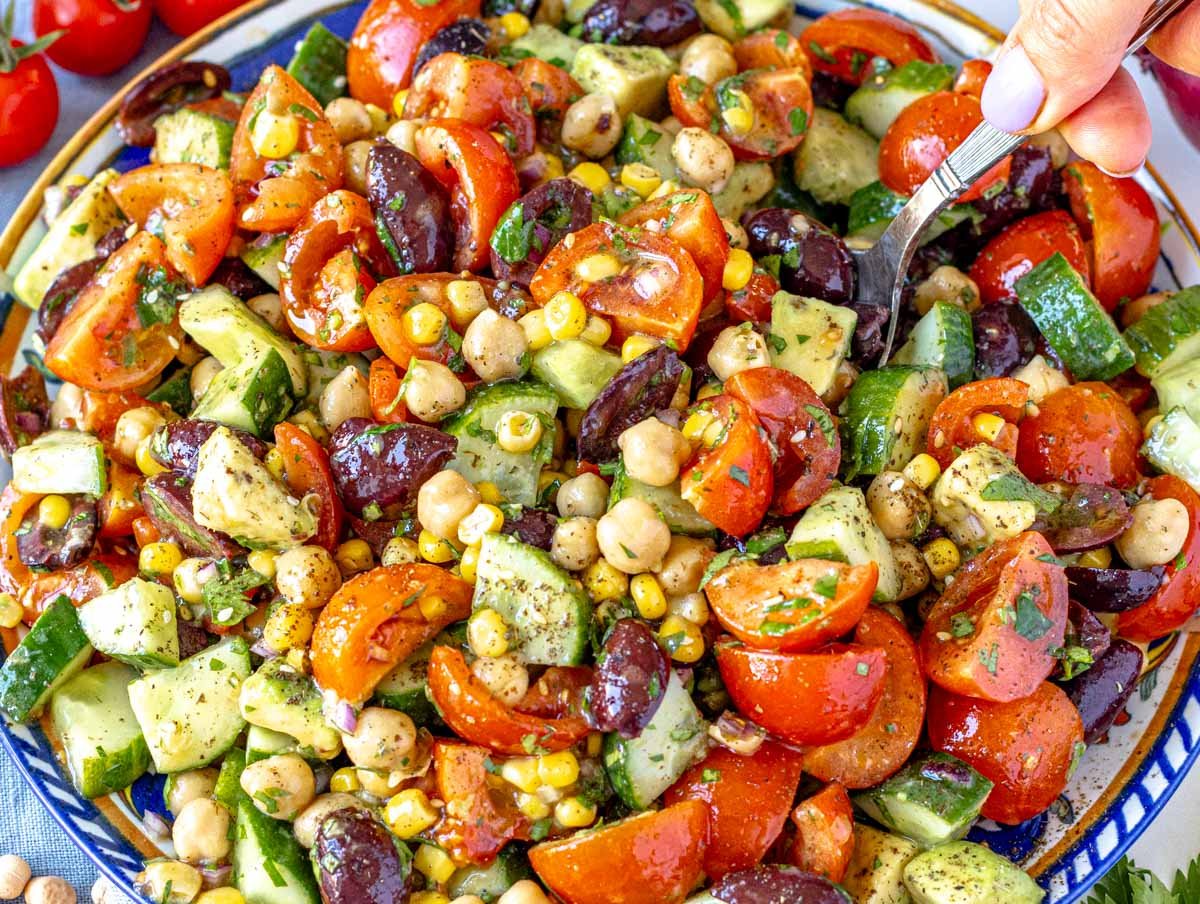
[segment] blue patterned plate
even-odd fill
[[[1080,900],[1087,888],[1112,865],[1155,818],[1200,752],[1200,677],[1196,670],[1200,636],[1188,635],[1158,643],[1148,659],[1155,667],[1143,679],[1128,708],[1128,720],[1111,731],[1108,741],[1089,750],[1066,792],[1049,813],[1015,828],[981,824],[972,836],[1023,862],[1048,890],[1048,901],[1063,904]],[[141,869],[142,858],[170,851],[169,842],[155,842],[142,823],[147,813],[162,814],[161,778],[147,775],[126,793],[93,802],[78,797],[61,762],[61,749],[42,726],[0,726],[0,741],[22,775],[66,832],[106,875],[132,896],[131,878]],[[221,63],[231,70],[236,90],[249,90],[266,64],[287,64],[298,39],[317,18],[335,32],[348,37],[366,3],[334,0],[257,0],[172,50],[161,62],[190,57]],[[145,162],[145,154],[124,150],[112,126],[118,97],[104,107],[58,155],[14,213],[0,240],[0,269],[13,274],[44,232],[39,216],[44,189],[75,173],[90,176],[109,164],[126,171]],[[892,0],[875,4],[912,21],[949,60],[990,56],[1003,35],[946,0]],[[1200,238],[1164,180],[1149,166],[1140,178],[1156,200],[1164,226],[1163,251],[1155,283],[1160,289],[1200,283]],[[30,333],[30,313],[5,295],[0,298],[0,369],[18,370]],[[846,0],[801,0],[797,15],[808,18],[852,3]],[[13,631],[4,631],[6,650],[17,641]]]

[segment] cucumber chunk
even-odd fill
[[[620,356],[583,340],[557,340],[534,354],[531,370],[534,376],[548,385],[555,391],[564,406],[578,410],[586,409],[623,366]]]
[[[904,867],[921,851],[917,845],[905,838],[857,822],[854,827],[854,849],[842,883],[857,904],[911,904],[911,899],[903,882]]]
[[[713,536],[716,531],[715,526],[700,515],[693,505],[682,497],[678,481],[668,486],[658,487],[643,483],[629,476],[621,460],[613,477],[609,500],[610,508],[621,499],[629,497],[640,499],[653,506],[673,532],[693,536]]]
[[[248,266],[273,289],[278,291],[281,283],[281,273],[279,267],[283,262],[288,235],[264,236],[244,247],[241,253],[241,259]]]
[[[320,904],[321,899],[309,858],[292,833],[290,823],[262,813],[247,797],[236,807],[235,841],[232,853],[233,883],[248,904]]]
[[[864,130],[848,122],[838,114],[825,108],[816,108],[804,141],[796,151],[794,157],[794,176],[797,187],[809,193],[821,203],[848,204],[855,192],[879,179],[878,156],[878,142]]]
[[[171,590],[160,584],[135,577],[116,588],[108,591],[81,605],[77,610],[81,627],[95,649],[109,657],[139,668],[160,668],[178,666],[180,660],[175,598]]]
[[[671,134],[654,122],[636,114],[631,114],[625,121],[622,138],[615,151],[616,163],[623,165],[634,163],[642,163],[655,169],[664,180],[677,178],[677,171],[671,148],[673,140]]]
[[[622,117],[635,113],[648,117],[655,117],[665,107],[667,80],[676,70],[675,64],[661,48],[649,46],[623,46],[589,43],[578,48],[571,63],[570,73],[586,92],[603,92],[612,96]]]
[[[947,530],[953,540],[970,554],[1031,528],[1037,518],[1037,505],[1027,498],[996,498],[987,488],[996,481],[1020,485],[1026,482],[1015,462],[1002,452],[989,445],[979,444],[957,455],[935,483],[930,494],[936,523]]]
[[[437,719],[436,711],[426,692],[428,665],[434,643],[431,641],[418,649],[388,674],[376,687],[374,701],[380,706],[406,712],[418,726],[428,726]]]
[[[510,535],[491,533],[484,536],[479,554],[473,604],[474,609],[489,607],[500,613],[514,637],[511,650],[521,662],[542,665],[575,665],[581,663],[588,652],[592,604],[582,585],[567,572],[557,566],[544,550],[522,543]]]
[[[874,243],[880,238],[885,230],[908,202],[909,198],[893,191],[877,181],[856,190],[850,199],[847,226],[847,238]],[[929,224],[921,238],[921,245],[927,244],[965,221],[972,219],[978,220],[980,215],[972,204],[956,204],[942,212]]]
[[[914,60],[903,65],[868,78],[847,100],[844,110],[846,119],[862,128],[876,139],[881,139],[903,109],[921,97],[948,89],[953,82],[955,71],[952,65]]]
[[[733,172],[725,186],[718,192],[712,195],[713,204],[720,216],[737,222],[750,207],[763,199],[772,189],[775,183],[775,177],[771,165],[763,161],[740,161],[735,164]]]
[[[345,95],[347,86],[347,63],[348,43],[317,21],[310,29],[298,47],[287,68],[288,74],[292,76],[324,107],[337,98]]]
[[[734,41],[766,25],[786,11],[790,11],[792,7],[790,0],[696,0],[695,7],[706,27],[730,41]]]
[[[213,793],[213,797],[236,814],[240,803],[249,799],[241,787],[240,782],[241,775],[247,764],[246,752],[238,748],[233,748],[226,753],[222,761]]]
[[[251,673],[249,648],[241,637],[230,637],[184,660],[178,667],[148,673],[129,686],[130,701],[157,771],[163,773],[180,772],[208,765],[231,748],[246,725],[239,711],[238,701],[241,684]]]
[[[1161,371],[1151,380],[1158,397],[1160,411],[1168,411],[1177,407],[1183,408],[1195,421],[1200,422],[1200,357],[1172,368]]]
[[[292,408],[291,381],[287,365],[275,349],[269,349],[259,358],[247,360],[218,372],[192,413],[193,417],[240,429],[262,438],[270,435],[275,425],[284,420]]]
[[[951,390],[971,380],[974,368],[975,352],[972,319],[964,308],[947,301],[937,301],[915,326],[906,342],[892,358],[893,363],[939,368],[945,375]]]
[[[807,298],[780,291],[773,295],[770,331],[768,345],[772,365],[790,372],[804,379],[819,396],[825,394],[832,386],[839,367],[848,354],[857,322],[857,314],[853,309],[834,305],[812,298]]]
[[[492,863],[482,866],[467,866],[455,871],[448,883],[447,893],[452,896],[474,895],[492,904],[520,880],[533,878],[533,873],[526,856],[512,844],[502,849]]]
[[[251,724],[247,729],[245,742],[246,748],[245,754],[246,764],[250,764],[274,755],[289,753],[304,754],[304,750],[295,738],[287,734],[269,729],[258,725]]]
[[[37,437],[30,443],[15,450],[12,456],[12,485],[22,493],[41,494],[85,494],[95,496],[103,495],[107,487],[107,468],[103,446],[98,438],[90,434],[67,430],[52,430]]]
[[[877,474],[886,470],[900,470],[924,448],[929,424],[937,407],[949,392],[945,374],[940,369],[901,365],[893,365],[860,374],[842,406],[845,430],[849,433],[851,470],[853,474]]]
[[[147,393],[146,400],[166,404],[180,417],[187,417],[192,409],[193,400],[190,382],[191,368],[181,368],[153,390]]]
[[[150,754],[129,702],[128,686],[138,675],[133,669],[119,662],[109,661],[82,671],[66,682],[54,694],[49,708],[55,731],[61,740],[72,781],[84,797],[95,798],[127,788],[150,767]]]
[[[1183,408],[1173,408],[1155,424],[1141,451],[1153,465],[1162,471],[1180,478],[1200,492],[1200,425]]]
[[[267,661],[241,684],[238,703],[242,716],[249,724],[292,739],[306,756],[330,760],[339,754],[342,748],[341,734],[325,719],[322,710],[322,696],[312,677],[296,670],[280,657]]]
[[[1015,286],[1019,302],[1077,380],[1108,380],[1134,365],[1134,355],[1111,318],[1088,288],[1080,274],[1074,270],[1062,254],[1057,252],[1019,280]]]
[[[962,841],[955,841],[918,855],[907,864],[904,873],[905,885],[915,904],[978,904],[985,901],[1003,902],[1007,904],[1039,904],[1046,894],[1031,877],[1013,863],[981,845]]]
[[[213,114],[185,107],[172,113],[156,118],[154,125],[156,136],[154,154],[156,163],[195,163],[218,169],[228,169],[236,122]]]
[[[51,603],[0,667],[0,710],[13,722],[24,723],[40,715],[46,703],[57,688],[83,669],[91,657],[93,650],[79,623],[76,608],[66,596],[60,596]]]
[[[545,23],[534,23],[526,34],[519,37],[510,45],[514,54],[522,56],[533,56],[569,71],[579,49],[584,46],[584,42],[561,31],[552,25]]]
[[[1147,377],[1154,377],[1187,362],[1193,362],[1200,358],[1200,287],[1191,287],[1180,291],[1161,304],[1152,308],[1127,330],[1124,335],[1135,356],[1138,371]]]

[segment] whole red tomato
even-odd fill
[[[98,76],[112,73],[129,63],[140,50],[147,35],[153,10],[151,0],[34,0],[33,23],[35,34],[42,36],[60,30],[64,32],[47,50],[47,55],[56,63],[64,68],[83,75]]]
[[[42,53],[48,42],[40,39],[29,46],[11,38],[0,25],[0,167],[14,165],[37,153],[51,137],[58,119],[59,99],[55,79]]]
[[[246,0],[155,0],[154,5],[155,12],[163,23],[172,31],[181,35],[188,35],[200,29],[248,1]]]

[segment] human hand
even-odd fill
[[[992,124],[1007,131],[1035,134],[1057,126],[1074,151],[1113,175],[1127,175],[1141,167],[1151,142],[1151,122],[1135,81],[1120,65],[1129,41],[1152,4],[1151,0],[1019,0],[1021,13],[984,88],[981,100],[983,114]],[[1200,76],[1200,1],[1186,7],[1151,37],[1146,47],[1166,63]]]

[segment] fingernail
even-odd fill
[[[1146,163],[1146,159],[1144,158],[1139,164],[1131,169],[1123,172],[1111,170],[1096,162],[1097,168],[1110,177],[1119,179],[1130,178],[1136,175]]]
[[[1046,86],[1040,74],[1021,45],[1017,44],[1004,53],[995,66],[984,86],[981,98],[981,106],[984,117],[994,126],[1009,132],[1017,132],[1029,126],[1036,118],[1046,96]]]

